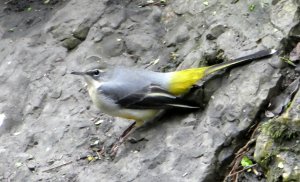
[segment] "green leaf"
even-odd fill
[[[249,166],[249,169],[247,169],[247,172],[251,172],[251,168],[250,168],[253,164],[253,163],[247,156],[243,156],[242,161],[241,159],[241,164],[244,168],[248,168]]]
[[[241,164],[245,169],[245,167],[249,167],[249,166],[253,165],[253,163],[247,156],[243,156],[242,161],[241,159]]]

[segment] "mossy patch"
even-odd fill
[[[300,134],[300,130],[292,125],[291,124],[293,121],[290,120],[290,122],[286,121],[287,119],[280,118],[276,118],[276,119],[270,121],[262,125],[262,130],[263,134],[270,136],[276,142],[280,143],[283,141],[290,140],[299,136]]]
[[[300,173],[298,169],[298,160],[300,152],[300,143],[298,142],[300,137],[299,121],[291,119],[288,117],[279,117],[271,120],[267,122],[261,126],[261,133],[257,141],[255,156],[255,160],[265,169],[268,181],[292,181],[296,179],[299,179]]]

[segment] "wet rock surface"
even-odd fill
[[[207,82],[204,88],[204,99],[207,103],[203,110],[187,114],[178,115],[176,111],[170,111],[161,119],[135,132],[134,137],[144,139],[138,142],[122,145],[118,154],[114,160],[103,158],[90,163],[83,156],[93,155],[90,144],[108,146],[115,141],[130,122],[124,119],[110,117],[100,112],[92,105],[82,79],[69,74],[73,70],[81,71],[96,64],[121,65],[139,67],[159,71],[168,71],[217,63],[213,60],[236,58],[266,48],[276,48],[298,36],[299,6],[295,0],[238,2],[232,5],[231,0],[221,1],[169,1],[165,4],[155,3],[149,4],[145,1],[128,1],[108,0],[104,1],[86,0],[51,1],[45,4],[37,1],[26,1],[22,4],[0,3],[0,58],[0,164],[0,180],[25,181],[192,181],[220,181],[224,177],[227,166],[236,150],[245,142],[244,135],[275,92],[281,78],[280,69],[282,64],[278,56],[258,61],[235,68]],[[21,24],[31,17],[39,23]],[[70,44],[63,44],[67,39],[76,39]],[[93,118],[97,118],[95,126]]]

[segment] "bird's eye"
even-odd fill
[[[99,76],[100,75],[100,71],[98,70],[94,70],[93,73],[94,76]]]

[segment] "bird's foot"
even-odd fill
[[[116,142],[112,147],[109,154],[111,158],[115,158],[116,155],[121,144],[118,142]]]
[[[135,127],[135,123],[134,123],[130,125],[122,134],[119,138],[117,142],[114,144],[113,145],[110,151],[110,155],[111,157],[115,157],[117,153],[119,148],[128,138],[130,134],[134,132],[136,128]]]

